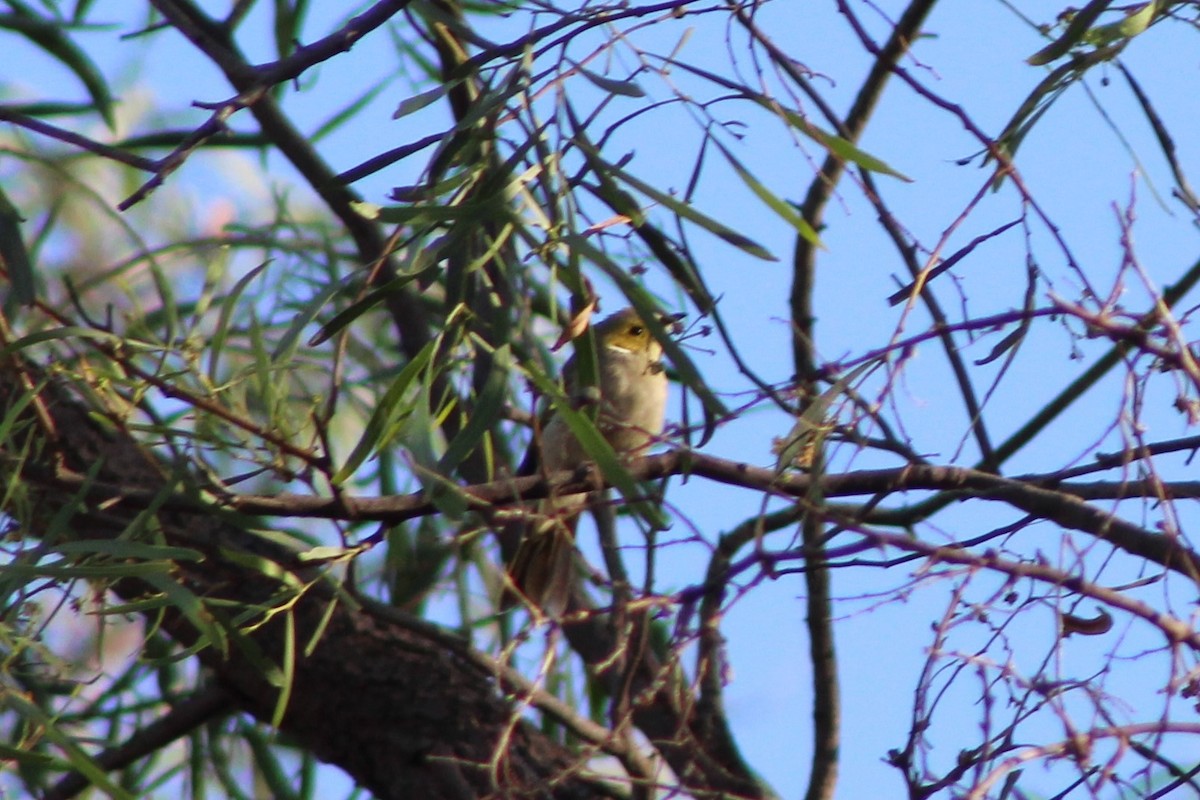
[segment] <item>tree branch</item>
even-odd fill
[[[277,718],[282,690],[291,692],[278,727],[319,758],[339,766],[379,798],[456,797],[466,788],[476,796],[528,792],[538,786],[555,798],[592,798],[602,792],[580,770],[580,757],[514,716],[512,704],[496,690],[495,673],[445,647],[444,635],[419,624],[403,625],[359,605],[317,566],[295,564],[295,553],[272,540],[252,535],[228,515],[183,508],[161,508],[153,515],[162,543],[198,552],[197,558],[175,561],[168,576],[173,598],[192,598],[147,612],[183,648],[194,646],[239,706],[266,723]],[[9,360],[0,371],[0,404],[12,426],[2,449],[9,467],[22,456],[40,472],[91,470],[99,482],[141,486],[145,492],[166,496],[168,483],[157,462],[128,433],[99,425],[59,384],[41,381],[30,366]],[[130,535],[146,516],[131,504],[84,504],[77,493],[49,483],[27,484],[20,518],[27,531],[38,532],[53,524],[55,531],[92,539]],[[129,602],[163,595],[164,583],[131,577],[114,581],[109,588]],[[253,614],[231,621],[232,608]],[[43,423],[34,412],[40,408],[47,415]],[[39,387],[32,403],[28,386]],[[278,675],[291,678],[281,688]]]
[[[209,686],[171,707],[166,714],[137,730],[122,744],[94,756],[95,763],[107,771],[121,769],[162,748],[213,718],[233,709],[233,697],[221,686]],[[66,800],[84,791],[91,785],[89,779],[79,772],[70,772],[41,796],[41,800]]]

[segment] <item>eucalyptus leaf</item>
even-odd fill
[[[396,422],[413,413],[416,402],[408,396],[418,377],[428,364],[436,348],[437,341],[430,342],[403,368],[375,407],[361,437],[349,456],[331,480],[336,486],[347,481],[371,454],[389,445],[396,435]]]
[[[13,289],[16,300],[23,305],[30,305],[36,300],[35,281],[32,267],[20,228],[23,218],[0,186],[0,267],[6,272]]]

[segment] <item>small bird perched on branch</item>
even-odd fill
[[[661,360],[663,350],[634,308],[625,308],[595,325],[599,403],[596,426],[617,454],[628,459],[646,453],[663,429],[668,383]],[[574,537],[579,515],[586,505],[586,494],[540,500],[535,514],[525,521],[519,548],[507,569],[512,582],[531,604],[550,616],[560,616],[568,603],[574,569]],[[545,473],[573,469],[591,459],[561,415],[552,414],[533,445]],[[574,399],[578,391],[574,357],[564,367],[566,397]]]

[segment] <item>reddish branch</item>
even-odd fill
[[[814,488],[825,498],[867,496],[876,500],[861,522],[877,522],[889,512],[879,508],[879,498],[912,491],[934,491],[963,499],[974,498],[1000,502],[1044,520],[1103,539],[1123,550],[1195,579],[1200,575],[1200,555],[1172,536],[1145,529],[1089,504],[1085,500],[1144,498],[1200,498],[1200,481],[1163,482],[1152,480],[1069,482],[1053,474],[1007,478],[970,468],[915,464],[893,469],[865,470],[822,475]],[[25,465],[27,478],[68,491],[85,491],[90,499],[109,501],[118,498],[125,507],[144,508],[152,504],[168,509],[198,511],[220,506],[246,515],[379,522],[392,524],[441,512],[425,492],[385,497],[321,497],[283,493],[276,495],[232,495],[205,503],[189,497],[167,496],[134,484],[85,479],[84,474]],[[780,474],[773,470],[682,449],[640,459],[628,468],[633,477],[642,481],[683,474],[802,501],[814,490],[812,475],[794,472]],[[547,496],[593,491],[604,486],[602,478],[587,466],[576,471],[511,479],[458,487],[461,496],[477,509],[492,508]]]

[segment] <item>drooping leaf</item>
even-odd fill
[[[26,698],[22,692],[9,690],[5,692],[6,707],[30,722],[31,727],[41,731],[43,735],[61,749],[74,770],[78,772],[93,786],[99,789],[115,800],[134,800],[134,796],[112,782],[103,768],[76,743],[75,738],[67,733],[56,719],[46,714],[40,706]]]
[[[512,366],[511,348],[506,344],[496,349],[492,355],[492,366],[482,390],[472,403],[472,412],[466,423],[448,445],[438,464],[437,471],[443,475],[449,475],[480,443],[491,428],[500,418],[503,412]]]
[[[578,72],[595,85],[608,92],[619,95],[638,98],[645,97],[645,93],[635,81],[615,79],[600,75],[582,67],[577,67]]]
[[[332,479],[333,484],[343,484],[372,453],[388,446],[398,433],[397,423],[412,413],[417,402],[407,397],[417,378],[429,363],[437,344],[436,340],[428,343],[400,372],[374,409],[361,437],[349,456]]]
[[[866,362],[840,378],[830,387],[813,400],[797,418],[788,435],[781,440],[776,448],[776,472],[780,474],[787,469],[795,466],[806,468],[811,465],[814,452],[819,448],[832,423],[828,417],[830,409],[835,401],[847,393],[851,385],[879,366],[881,362]]]
[[[282,721],[292,694],[292,689],[294,684],[296,660],[297,656],[296,647],[295,617],[290,609],[283,612],[284,630],[284,647],[281,656],[281,679],[278,687],[279,692],[271,718],[271,726],[278,728]]]
[[[60,62],[76,75],[87,91],[97,111],[111,130],[115,125],[112,96],[104,77],[89,57],[64,32],[66,25],[59,21],[35,16],[24,4],[10,4],[16,11],[9,13],[0,13],[0,28],[9,29],[24,36],[41,49]]]
[[[357,97],[338,110],[318,126],[307,138],[312,143],[317,143],[345,124],[359,118],[361,112],[383,92],[393,80],[395,76],[389,76],[366,89]]]
[[[727,147],[714,139],[718,148],[727,159],[737,174],[753,193],[779,216],[795,228],[801,237],[815,246],[825,249],[816,231],[791,204],[777,197],[734,157]]]
[[[422,266],[419,262],[415,270],[398,276],[371,291],[338,313],[328,322],[309,340],[308,345],[313,348],[323,343],[374,307],[384,302],[389,294],[394,293],[415,280],[421,280],[431,274],[438,267],[435,259]]]
[[[32,267],[20,227],[23,218],[0,186],[0,269],[6,272],[13,289],[16,301],[23,305],[30,305],[36,300],[35,282]]]
[[[913,182],[907,176],[893,168],[881,159],[866,152],[845,138],[825,131],[809,121],[804,116],[784,107],[775,99],[756,92],[743,85],[706,70],[684,62],[671,60],[667,63],[710,81],[752,101],[774,115],[779,116],[799,132],[817,142],[835,155],[866,170],[895,177],[905,182]]]
[[[392,116],[393,120],[402,118],[444,98],[460,81],[439,85],[431,89],[409,97],[402,101]]]
[[[779,261],[777,257],[766,248],[753,240],[695,209],[692,205],[658,189],[612,164],[607,164],[600,160],[597,152],[594,156],[599,163],[597,167],[667,208],[675,214],[696,224],[732,245],[758,258],[769,261]]]
[[[189,548],[154,544],[147,542],[111,539],[101,540],[77,540],[56,543],[49,551],[69,555],[100,555],[115,559],[136,559],[146,561],[160,560],[165,561],[198,561],[204,558],[200,551]]]
[[[1034,66],[1046,65],[1065,54],[1073,47],[1083,41],[1085,36],[1093,23],[1111,4],[1113,0],[1092,0],[1087,5],[1075,12],[1069,24],[1060,37],[1027,59],[1027,63]]]
[[[303,330],[315,320],[320,313],[328,307],[331,300],[341,290],[341,286],[331,283],[308,299],[293,317],[287,328],[271,350],[271,359],[277,363],[290,360],[293,356]]]
[[[212,382],[217,383],[220,359],[229,330],[230,323],[238,312],[240,299],[252,281],[258,277],[270,262],[263,262],[250,270],[236,282],[232,290],[223,299],[217,323],[209,338],[208,355],[208,377]]]
[[[192,591],[178,582],[172,575],[163,572],[140,576],[141,579],[167,597],[173,607],[195,627],[199,637],[197,645],[211,645],[219,654],[227,655],[229,638],[225,629],[205,605],[204,601]]]

